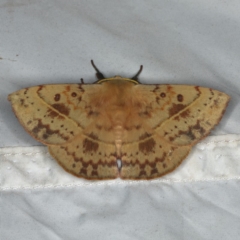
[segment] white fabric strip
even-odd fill
[[[69,187],[87,185],[131,184],[137,184],[144,181],[124,181],[119,179],[107,181],[89,181],[75,177],[63,170],[58,164],[49,154],[46,147],[13,147],[9,148],[0,148],[0,190],[28,189]],[[225,180],[232,179],[240,179],[240,163],[239,159],[240,155],[240,135],[223,135],[221,136],[212,136],[207,138],[193,148],[189,156],[175,171],[160,178],[149,181],[150,182],[180,182]]]

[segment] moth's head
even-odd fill
[[[105,78],[104,76],[98,69],[95,65],[92,59],[91,62],[91,63],[93,67],[96,71],[96,75],[98,80],[94,83],[98,83],[100,84],[104,82],[111,81],[125,81],[130,82],[134,84],[140,84],[139,80],[138,82],[138,77],[140,74],[143,68],[142,64],[141,66],[140,64],[140,68],[138,72],[131,78],[124,78],[118,75],[115,76],[111,78]]]

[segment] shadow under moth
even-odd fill
[[[75,176],[93,180],[110,179],[119,177],[123,179],[150,179],[159,177],[174,170],[187,156],[194,145],[209,134],[212,129],[217,125],[222,117],[230,98],[227,94],[208,88],[186,85],[143,85],[137,80],[143,66],[132,79],[119,77],[105,78],[92,62],[98,81],[93,84],[86,84],[82,82],[78,84],[68,84],[42,85],[23,89],[13,93],[8,96],[15,114],[26,131],[37,140],[46,145],[53,158],[67,171]]]

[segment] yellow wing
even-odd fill
[[[140,95],[144,98],[142,100],[146,102],[144,112],[139,114],[142,120],[144,126],[154,133],[156,132],[166,140],[172,143],[183,145],[193,144],[209,134],[210,130],[219,123],[225,110],[230,98],[227,94],[212,89],[195,86],[183,85],[136,85],[136,94]],[[149,134],[145,133],[142,137],[149,137]]]
[[[150,179],[159,177],[167,173],[172,171],[186,158],[188,154],[191,149],[191,146],[177,146],[169,143],[159,136],[158,137],[157,133],[152,136],[144,140],[138,141],[140,142],[129,143],[122,146],[122,165],[120,177],[124,179]]]
[[[201,87],[181,85],[135,85],[136,95],[141,93],[142,101],[145,101],[145,110],[138,113],[142,121],[141,127],[146,132],[139,134],[134,131],[134,141],[130,142],[128,141],[121,147],[122,155],[122,161],[121,178],[146,179],[158,177],[167,173],[175,169],[185,158],[194,144],[209,134],[211,130],[220,120],[230,99],[228,95],[219,91]]]
[[[83,177],[89,179],[105,179],[116,178],[118,175],[118,171],[116,155],[116,150],[114,144],[114,136],[109,118],[104,111],[100,111],[98,108],[99,101],[93,101],[102,90],[102,85],[96,84],[89,85],[83,84],[66,84],[62,85],[44,85],[23,89],[9,95],[9,99],[16,115],[23,127],[37,140],[47,145],[50,153],[59,163],[65,170],[79,177]]]
[[[107,144],[97,140],[94,140],[83,135],[78,135],[72,142],[60,145],[50,146],[48,148],[50,153],[58,162],[64,169],[75,176],[93,180],[110,179],[118,177],[118,170],[115,145],[111,144]]]
[[[84,134],[94,139],[95,137],[94,132],[97,132],[99,140],[105,141],[114,142],[114,137],[111,131],[106,131],[109,127],[110,123],[108,123],[105,116],[103,124],[100,119],[96,124],[96,119],[102,118],[97,106],[91,104],[91,99],[95,97],[101,91],[102,85],[96,84],[87,85],[85,84],[63,84],[61,85],[44,85],[23,89],[10,94],[8,98],[12,105],[15,114],[27,132],[33,136],[37,140],[45,144],[50,144],[54,145],[58,144],[62,144],[70,141],[80,134]]]

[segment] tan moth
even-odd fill
[[[224,93],[213,89],[186,85],[142,85],[137,79],[142,69],[142,65],[136,76],[130,79],[117,76],[106,79],[91,61],[97,73],[98,81],[93,84],[70,84],[42,85],[23,89],[10,94],[8,98],[17,117],[28,133],[47,146],[50,153],[66,171],[79,177],[93,180],[104,179],[111,179],[119,177],[123,179],[150,179],[159,177],[175,169],[186,157],[195,144],[210,133],[214,126],[218,124],[227,106],[230,97]]]

